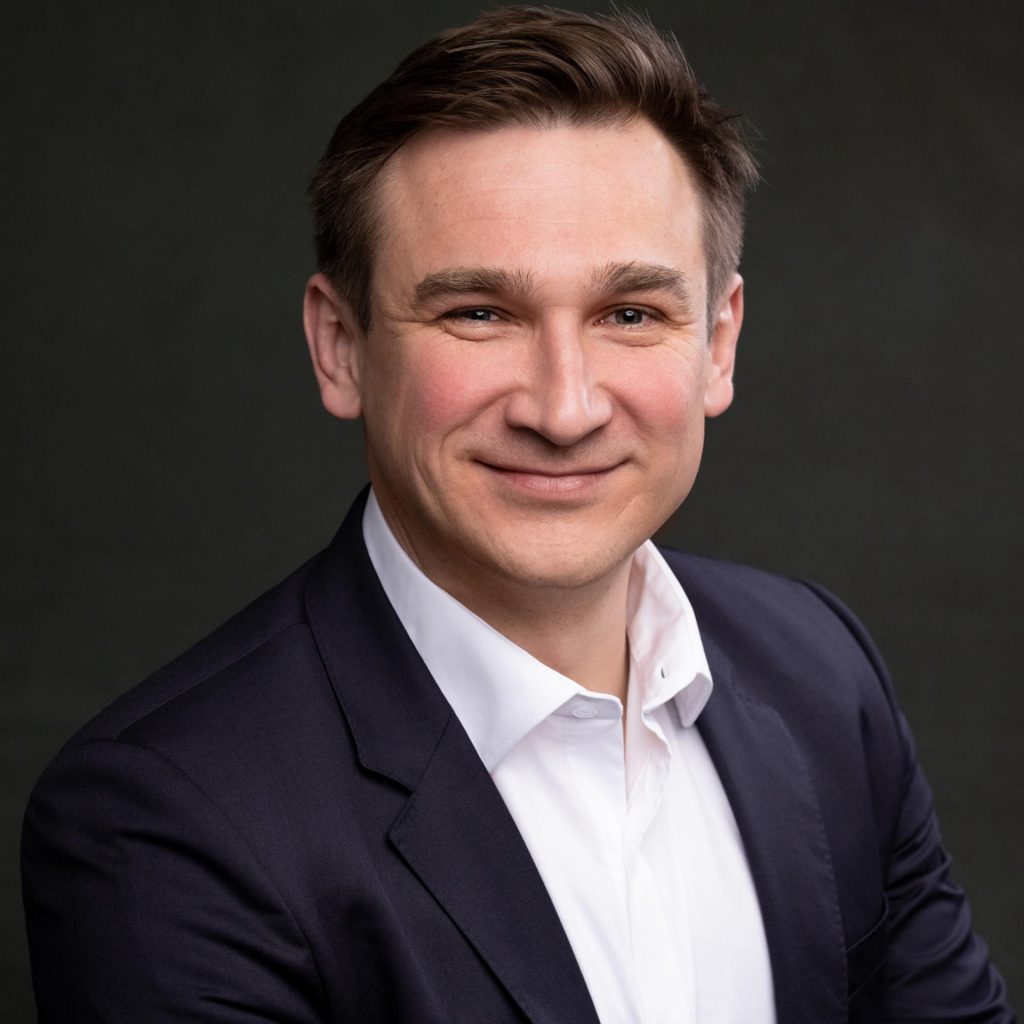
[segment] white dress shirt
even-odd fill
[[[627,605],[630,667],[624,731],[622,703],[615,697],[590,691],[533,658],[431,582],[397,544],[371,492],[362,526],[369,554],[386,593],[423,660],[455,712],[508,807],[549,892],[603,1024],[775,1024],[769,956],[756,895],[734,816],[695,722],[711,694],[712,681],[692,608],[675,576],[650,541],[634,554]]]

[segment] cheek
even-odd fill
[[[469,346],[456,342],[447,342],[430,350],[425,350],[419,358],[410,360],[403,369],[400,401],[404,408],[400,413],[422,436],[440,437],[471,423],[502,393],[507,374],[506,369],[480,346]]]
[[[685,445],[691,438],[699,442],[703,434],[704,410],[704,380],[702,363],[697,359],[684,360],[675,359],[654,361],[647,365],[632,367],[628,373],[619,374],[620,392],[628,404],[632,417],[652,440],[662,440],[670,445]]]

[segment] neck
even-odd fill
[[[482,602],[476,589],[472,596],[460,594],[458,586],[447,588],[452,595],[495,629],[543,663],[590,690],[614,695],[625,703],[628,676],[627,595],[631,558],[627,560],[606,577],[585,586],[572,588],[504,587]]]
[[[633,558],[632,552],[594,578],[570,584],[526,579],[459,557],[438,558],[430,547],[419,551],[396,517],[388,515],[382,502],[379,507],[392,536],[416,565],[431,580],[502,635],[546,665],[591,691],[614,695],[625,703],[629,665],[627,630],[628,587]]]

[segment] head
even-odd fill
[[[644,119],[664,135],[690,168],[701,205],[709,325],[741,255],[745,196],[757,175],[738,120],[718,106],[696,79],[675,38],[663,35],[638,15],[624,12],[601,16],[537,7],[504,7],[487,13],[466,27],[450,30],[420,46],[339,123],[312,179],[311,190],[318,265],[350,305],[359,324],[366,329],[373,315],[373,278],[381,212],[376,200],[380,179],[391,156],[416,136],[431,129],[479,133],[511,126],[610,126]]]
[[[386,518],[403,547],[432,579],[481,615],[485,606],[534,606],[537,594],[595,593],[627,578],[632,554],[686,498],[700,462],[705,417],[718,415],[731,403],[733,358],[742,317],[742,282],[735,271],[740,249],[743,193],[755,174],[735,122],[714,105],[696,82],[677,47],[633,16],[599,18],[540,9],[504,9],[423,46],[340,124],[313,182],[321,270],[306,286],[305,326],[323,403],[338,418],[363,418],[369,474]]]

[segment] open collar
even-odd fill
[[[589,691],[518,647],[429,579],[416,565],[394,537],[371,490],[363,517],[363,533],[367,551],[390,603],[425,664],[455,712],[489,772],[493,772],[505,755],[542,721],[568,707],[580,695],[616,705],[609,715],[622,713],[618,701]],[[634,554],[628,587],[627,614],[633,674],[631,685],[640,684],[645,712],[674,699],[683,725],[692,725],[709,698],[712,689],[710,671],[690,604],[678,580],[650,541]]]

